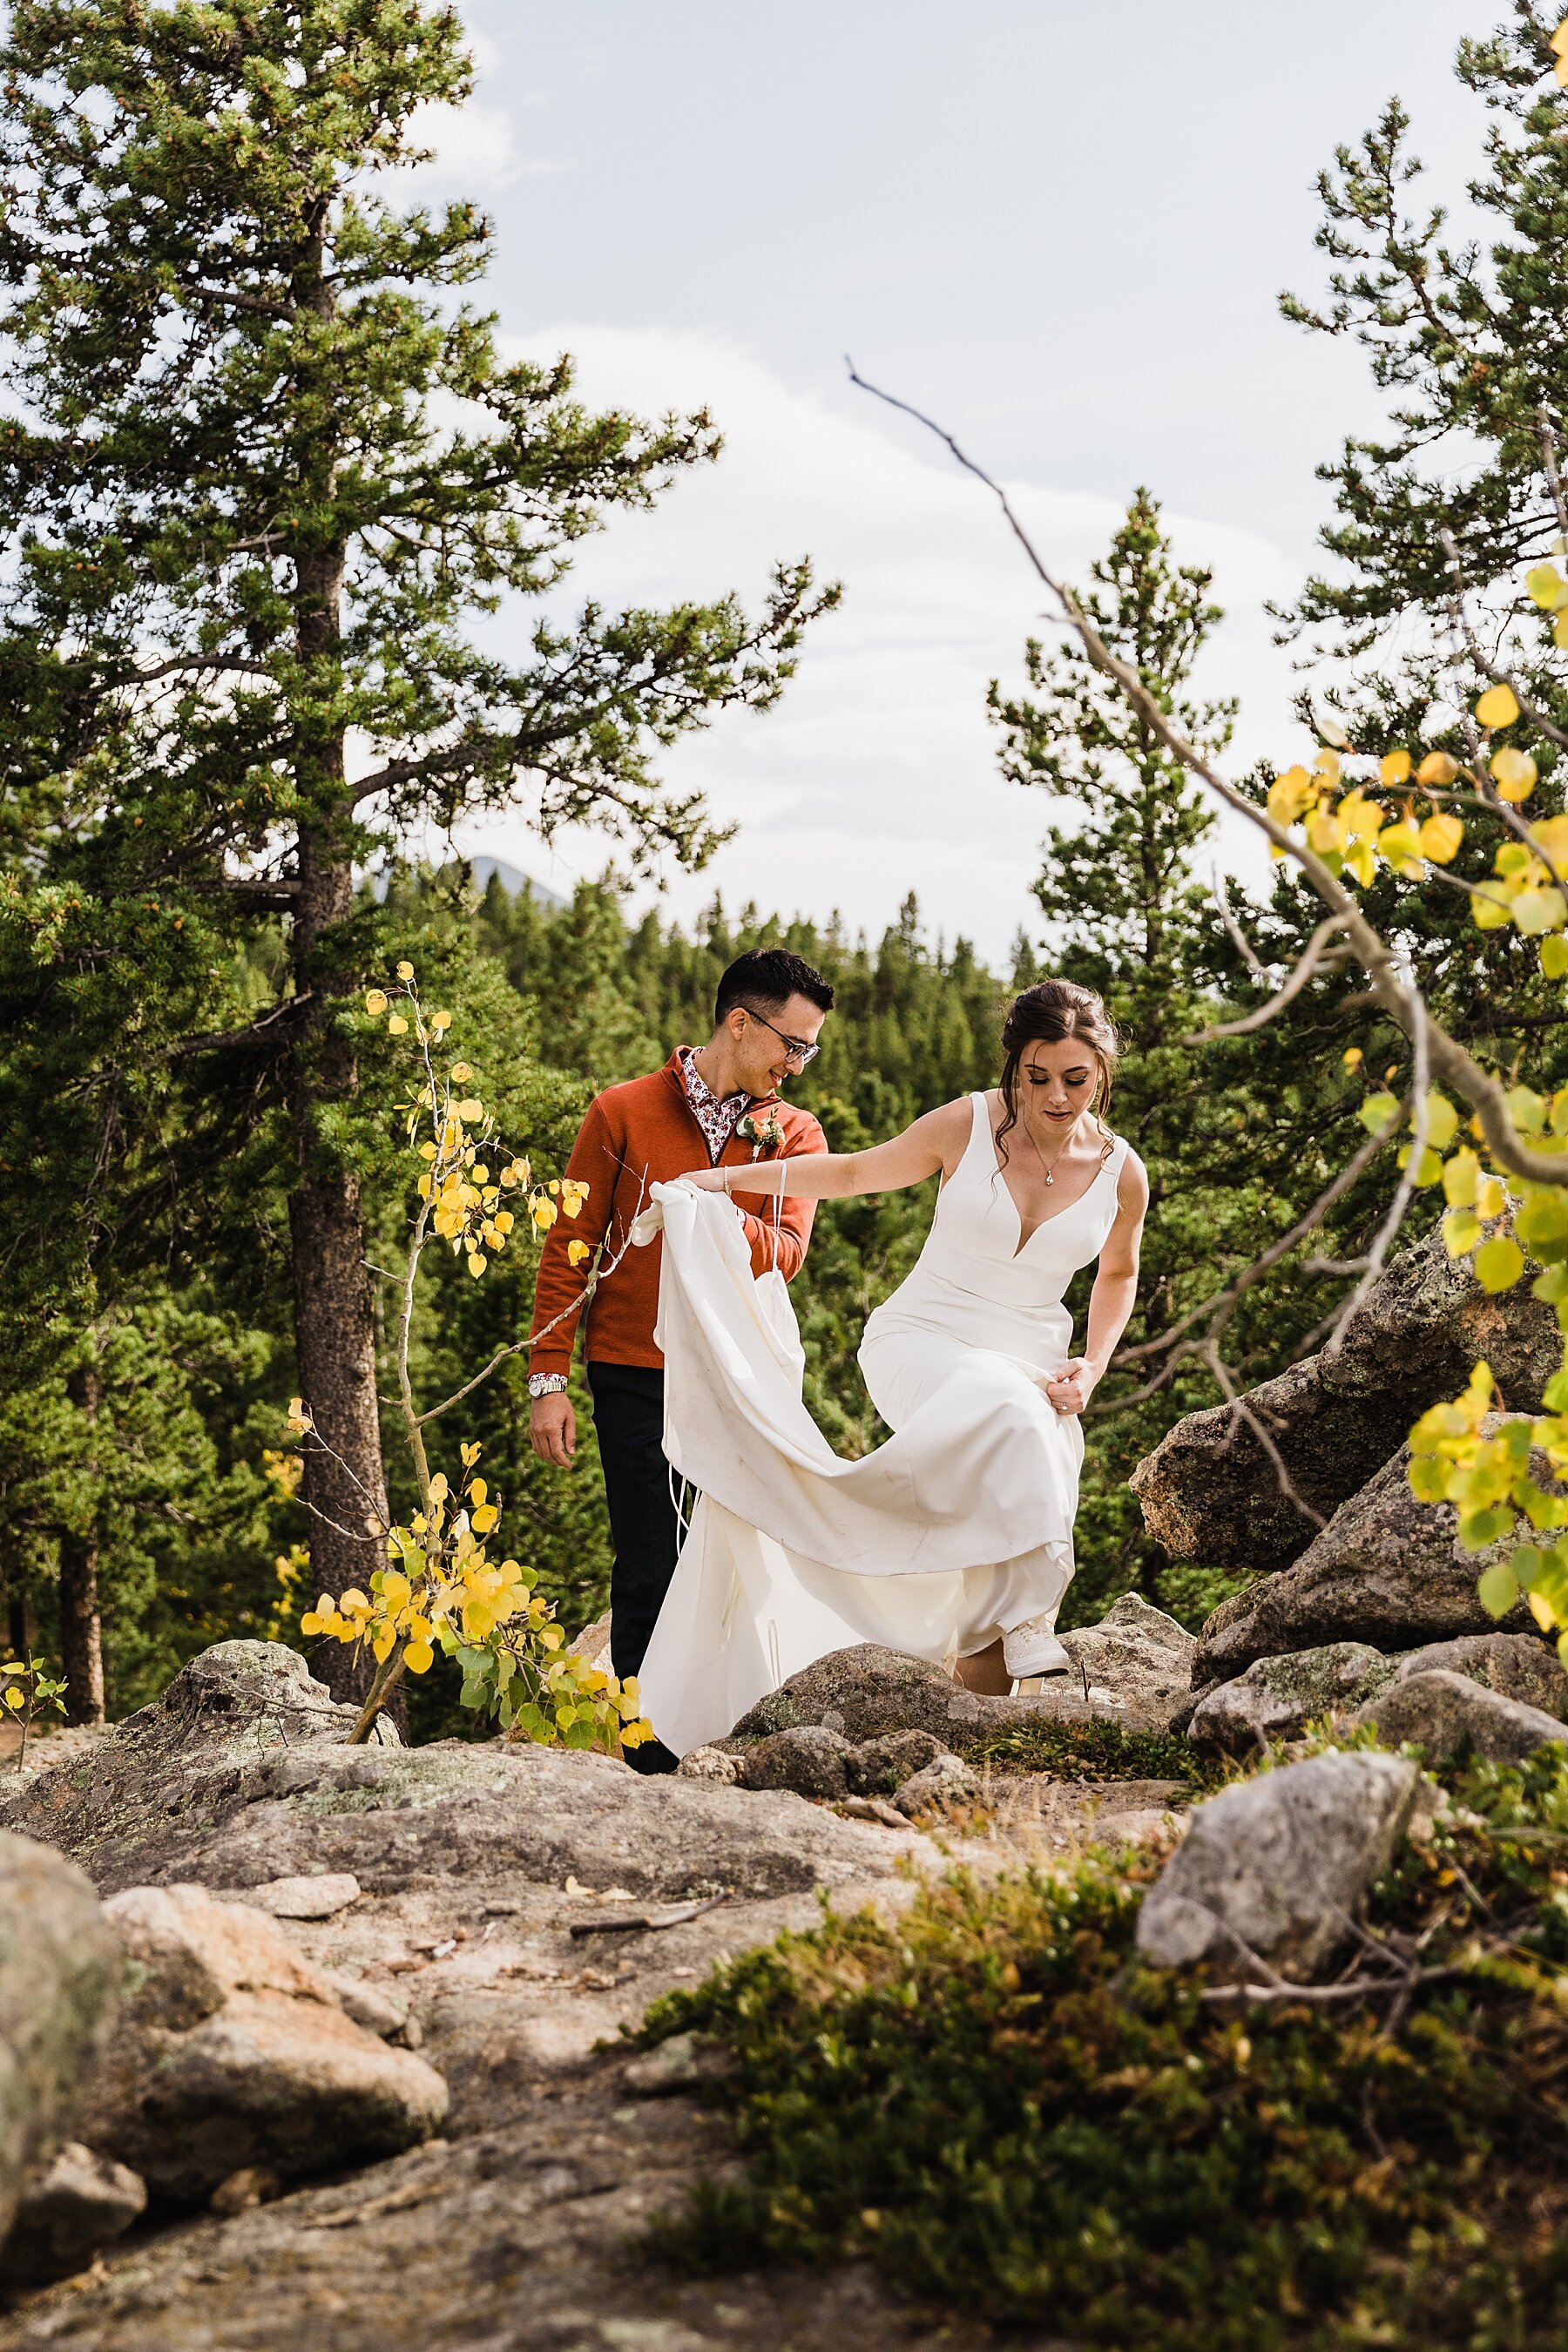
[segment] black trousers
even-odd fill
[[[590,1361],[587,1370],[615,1554],[611,1577],[612,1664],[622,1679],[639,1672],[674,1571],[681,1528],[671,1491],[669,1466],[662,1449],[665,1375],[660,1370]],[[628,1753],[627,1761],[644,1772],[673,1771],[677,1759],[657,1740]]]

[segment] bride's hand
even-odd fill
[[[1098,1379],[1097,1371],[1087,1359],[1069,1360],[1059,1373],[1050,1376],[1042,1383],[1048,1401],[1060,1415],[1078,1415],[1083,1412]]]
[[[676,1181],[691,1185],[700,1190],[721,1192],[725,1191],[724,1178],[726,1171],[719,1167],[708,1167],[685,1172]]]

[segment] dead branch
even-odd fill
[[[1319,971],[1335,969],[1343,959],[1345,950],[1337,955],[1326,953],[1330,941],[1342,928],[1339,918],[1330,917],[1318,926],[1283,985],[1262,1007],[1234,1022],[1214,1025],[1182,1040],[1184,1045],[1194,1046],[1256,1031],[1278,1017],[1299,995]]]

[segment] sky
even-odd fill
[[[665,774],[739,830],[701,874],[663,876],[666,911],[689,920],[714,897],[879,932],[913,889],[929,929],[999,959],[1035,912],[1029,890],[1051,804],[1000,778],[984,698],[993,676],[1016,685],[1041,593],[986,496],[930,438],[847,384],[844,360],[941,419],[1010,488],[1048,562],[1080,580],[1140,483],[1160,498],[1180,559],[1211,564],[1226,614],[1197,683],[1242,698],[1234,764],[1300,754],[1293,670],[1264,608],[1295,595],[1330,505],[1314,468],[1382,414],[1361,352],[1281,320],[1279,290],[1321,294],[1315,175],[1399,93],[1438,194],[1459,197],[1479,151],[1485,111],[1451,75],[1457,38],[1490,29],[1503,0],[1319,0],[1310,13],[1229,0],[1089,7],[1067,0],[795,0],[787,11],[717,0],[468,1],[479,87],[460,117],[432,120],[427,192],[477,196],[497,226],[489,293],[510,349],[575,354],[584,397],[656,412],[707,405],[726,435],[721,459],[583,548],[571,593],[620,604],[763,593],[773,562],[808,553],[845,601],[810,632],[796,677],[770,713],[732,713],[666,756]],[[518,813],[468,827],[458,845],[507,859],[560,891],[606,865],[605,843],[580,831],[542,845]],[[1226,831],[1220,856],[1246,878],[1262,874],[1252,841]]]

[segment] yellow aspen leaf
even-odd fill
[[[1295,765],[1276,779],[1269,790],[1267,803],[1269,814],[1279,824],[1286,826],[1294,824],[1304,811],[1316,798],[1318,786],[1303,766]]]
[[[1489,1293],[1500,1293],[1513,1286],[1524,1271],[1525,1262],[1523,1252],[1510,1236],[1497,1235],[1480,1244],[1475,1253],[1474,1266],[1477,1278]]]
[[[1344,837],[1337,813],[1330,809],[1321,808],[1310,813],[1307,819],[1306,831],[1309,846],[1319,856],[1327,856],[1340,853],[1344,844]]]
[[[1531,569],[1525,575],[1525,589],[1537,605],[1547,611],[1555,611],[1568,597],[1568,588],[1554,564],[1543,563]]]
[[[1568,55],[1568,16],[1559,25],[1552,37],[1550,47],[1552,54],[1560,58]]]
[[[1545,1129],[1548,1107],[1542,1097],[1531,1088],[1521,1084],[1508,1090],[1504,1097],[1509,1115],[1517,1128],[1531,1136],[1540,1135]]]
[[[1339,804],[1336,814],[1346,839],[1352,842],[1374,839],[1384,822],[1384,812],[1357,788],[1347,794]]]
[[[1363,1059],[1363,1048],[1353,1046],[1346,1049],[1342,1057],[1343,1065],[1347,1069],[1352,1071],[1360,1066]]]
[[[460,1062],[453,1066],[450,1075],[453,1083],[459,1086],[467,1084],[473,1076],[472,1067],[465,1062]]]
[[[1550,979],[1559,979],[1568,973],[1568,939],[1559,934],[1551,934],[1542,940],[1540,952],[1542,972]]]
[[[364,1002],[367,1013],[373,1016],[378,1016],[387,1010],[388,1000],[384,992],[379,989],[371,989],[366,994]]]
[[[324,1631],[323,1622],[318,1612],[310,1611],[304,1613],[300,1620],[300,1632],[307,1637],[314,1636]]]
[[[1376,870],[1376,857],[1374,845],[1369,840],[1363,839],[1354,843],[1345,855],[1342,871],[1352,875],[1363,887],[1370,887]],[[1271,851],[1272,855],[1279,856],[1279,852]]]
[[[1568,816],[1560,815],[1537,820],[1531,824],[1529,835],[1530,842],[1553,865],[1568,862]]]
[[[578,1239],[573,1239],[567,1243],[567,1254],[569,1264],[574,1268],[584,1263],[591,1254],[588,1244]]]
[[[447,1500],[449,1491],[448,1484],[444,1473],[438,1473],[431,1479],[428,1491],[430,1502],[434,1505],[439,1505]]]
[[[437,1156],[437,1147],[433,1141],[426,1141],[421,1144],[419,1148],[420,1156],[427,1160],[434,1161]]]
[[[470,1523],[475,1532],[482,1536],[491,1532],[499,1523],[500,1514],[498,1507],[485,1503],[470,1514]]]
[[[541,1198],[532,1204],[532,1218],[537,1230],[542,1233],[548,1232],[558,1217],[555,1204],[547,1199]]]
[[[1438,1152],[1447,1151],[1458,1130],[1458,1115],[1453,1105],[1437,1091],[1428,1091],[1426,1101],[1427,1142]]]
[[[1471,915],[1478,928],[1487,930],[1506,927],[1510,919],[1511,909],[1510,897],[1493,886],[1479,888],[1471,897]]]
[[[438,1036],[452,1025],[454,1015],[448,1011],[437,1011],[431,1016],[430,1024],[432,1031]]]
[[[468,1491],[471,1502],[477,1506],[484,1504],[488,1498],[489,1489],[487,1481],[481,1477],[470,1481]]]
[[[481,1252],[470,1251],[467,1257],[467,1266],[471,1276],[477,1278],[483,1275],[487,1262]]]
[[[1535,761],[1529,753],[1510,746],[1504,746],[1493,754],[1489,763],[1491,775],[1501,798],[1515,804],[1522,803],[1535,787],[1538,773]]]
[[[1392,868],[1405,878],[1420,879],[1424,863],[1415,826],[1401,822],[1385,827],[1379,835],[1375,845],[1378,853]]]
[[[20,1689],[14,1684],[10,1684],[4,1694],[4,1702],[7,1707],[15,1711],[19,1711],[25,1703]]]
[[[1563,613],[1558,615],[1553,624],[1552,635],[1554,643],[1561,648],[1568,648],[1568,613]]]
[[[1512,688],[1499,682],[1481,694],[1475,706],[1475,717],[1481,726],[1489,730],[1509,727],[1520,717],[1520,707]]]
[[[1379,762],[1380,782],[1386,787],[1399,787],[1408,781],[1412,772],[1412,757],[1406,750],[1396,750],[1384,755]]]
[[[422,1675],[427,1672],[434,1661],[434,1651],[427,1641],[416,1641],[409,1643],[405,1653],[404,1662],[410,1674]]]
[[[1433,863],[1446,864],[1451,861],[1463,843],[1464,824],[1457,815],[1442,812],[1426,818],[1418,828],[1417,840],[1423,856]]]
[[[405,1017],[398,1013],[393,1013],[388,1017],[387,1027],[388,1035],[399,1036],[407,1034],[409,1025]]]
[[[483,1116],[483,1106],[481,1101],[473,1097],[465,1097],[457,1105],[457,1116],[470,1124],[480,1120]]]
[[[1500,1181],[1494,1176],[1487,1175],[1480,1180],[1477,1191],[1475,1203],[1478,1213],[1483,1221],[1489,1221],[1500,1216],[1506,1205],[1506,1191]]]
[[[373,1652],[378,1663],[385,1663],[395,1644],[396,1637],[391,1626],[384,1624],[378,1628],[373,1636],[372,1643]]]
[[[398,962],[395,968],[397,979],[405,982],[412,982],[415,975],[415,968],[412,962],[405,960]]]
[[[1561,86],[1568,87],[1568,55],[1558,54],[1553,68],[1554,77]]]
[[[1449,754],[1439,750],[1434,750],[1425,756],[1416,771],[1416,782],[1426,785],[1442,787],[1451,784],[1458,773],[1458,764]]]
[[[1467,1146],[1463,1148],[1446,1163],[1443,1178],[1444,1194],[1451,1206],[1474,1207],[1481,1177],[1480,1164],[1477,1154]]]
[[[1521,932],[1529,937],[1560,930],[1568,919],[1568,901],[1562,891],[1552,886],[1523,888],[1513,897],[1511,908],[1512,920]]]
[[[1342,774],[1341,761],[1338,751],[1325,744],[1320,747],[1313,762],[1315,773],[1329,780],[1332,783],[1338,783]],[[1350,748],[1347,736],[1343,740],[1345,748]]]

